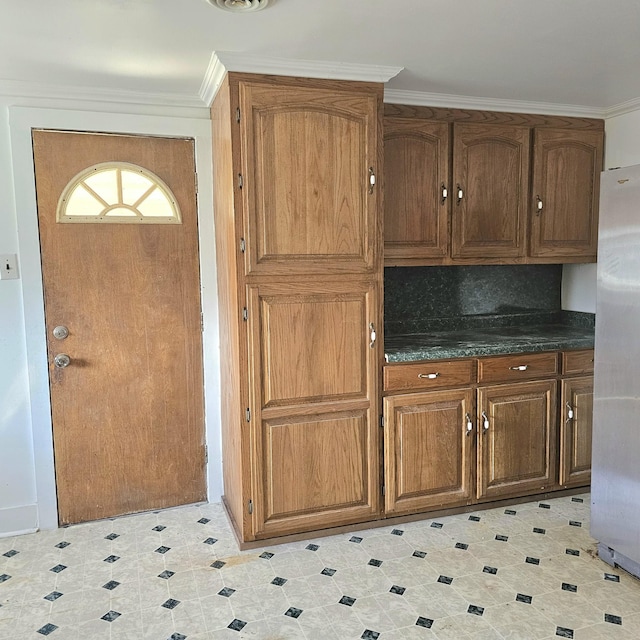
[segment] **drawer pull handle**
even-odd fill
[[[466,435],[469,436],[473,430],[473,424],[469,413],[465,413],[466,423]]]
[[[517,371],[525,371],[528,369],[529,365],[521,365],[517,366],[513,366],[509,367],[510,370]]]
[[[437,371],[436,373],[422,374],[418,374],[418,378],[421,379],[436,379],[440,375]]]
[[[485,432],[489,430],[489,419],[484,411],[482,411],[481,416],[483,419],[483,427]]]

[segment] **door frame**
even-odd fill
[[[200,255],[201,307],[203,318],[203,350],[205,425],[205,437],[208,448],[206,471],[207,496],[210,502],[219,502],[222,494],[219,343],[218,308],[213,205],[211,124],[206,110],[201,118],[178,117],[20,107],[9,107],[9,123],[15,204],[17,215],[18,242],[28,370],[30,412],[35,472],[37,520],[35,529],[54,529],[58,527],[58,519],[44,306],[31,133],[32,128],[172,137],[194,138],[196,170],[199,176],[197,208]]]

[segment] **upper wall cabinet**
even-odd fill
[[[602,132],[586,131],[571,131],[556,129],[535,130],[530,249],[531,256],[556,258],[575,257],[589,257],[595,260],[597,244],[597,228],[600,173],[602,166],[603,136]]]
[[[529,161],[529,132],[528,128],[493,125],[455,124],[454,130],[453,179],[453,199],[451,253],[452,258],[517,257],[524,255],[524,247]]]
[[[242,191],[246,218],[247,272],[251,274],[269,274],[373,272],[376,264],[378,219],[377,211],[379,160],[377,156],[378,100],[372,93],[276,84],[241,82],[239,89],[242,149],[242,173],[238,178]]]
[[[447,255],[449,242],[448,223],[449,156],[450,155],[449,124],[398,118],[386,118],[384,125],[385,241],[384,249],[386,258],[442,258]]]
[[[385,161],[385,262],[387,266],[446,264],[477,264],[587,262],[596,261],[597,211],[603,147],[603,121],[594,119],[407,106],[387,104],[385,108],[384,135]]]

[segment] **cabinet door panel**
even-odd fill
[[[384,403],[385,427],[385,507],[388,514],[419,511],[440,506],[450,506],[468,503],[472,497],[473,465],[470,460],[474,452],[475,435],[467,430],[467,414],[472,421],[473,411],[473,394],[471,390],[454,390],[386,397]]]
[[[562,405],[560,431],[560,485],[565,486],[574,486],[589,485],[591,476],[593,403],[593,402],[593,376],[562,381]]]
[[[371,367],[375,366],[372,356],[376,351],[370,348],[370,322],[377,326],[377,298],[374,287],[368,283],[343,283],[327,283],[324,289],[316,284],[305,285],[261,285],[249,287],[249,311],[254,353],[256,391],[260,392],[256,400],[262,408],[351,400],[367,401],[371,396]]]
[[[530,254],[537,257],[583,257],[595,261],[597,243],[598,206],[600,173],[602,167],[603,133],[590,131],[568,131],[549,129],[535,130],[533,186],[531,208]],[[538,209],[538,202],[542,203],[542,209]]]
[[[524,128],[489,125],[455,125],[454,126],[454,163],[452,196],[455,200],[452,209],[452,258],[478,257],[482,258],[499,257],[518,257],[525,254],[525,231],[529,160],[529,130]],[[458,199],[458,188],[462,189],[462,197]]]
[[[555,484],[556,462],[556,380],[542,381],[478,388],[479,440],[478,471],[478,498],[492,498],[545,491]],[[484,428],[486,415],[488,428]]]
[[[293,284],[268,283],[249,286],[250,420],[253,459],[254,533],[259,538],[329,527],[374,517],[379,511],[379,457],[378,396],[379,341],[370,345],[370,322],[378,327],[379,308],[375,282],[351,280]]]
[[[448,254],[448,205],[450,198],[442,199],[443,186],[449,191],[449,126],[444,123],[422,122],[418,120],[387,118],[385,122],[384,151],[384,175],[385,195],[384,214],[385,258],[389,262],[396,258],[442,258]]]
[[[369,168],[378,174],[378,101],[376,95],[353,92],[332,91],[318,88],[286,87],[240,82],[243,141],[243,200],[248,218],[247,239],[249,273],[281,274],[373,271],[379,247],[377,209],[379,187],[369,188]]]

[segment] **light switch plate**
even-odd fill
[[[0,254],[0,280],[18,279],[19,275],[17,261],[17,256],[14,254]]]

